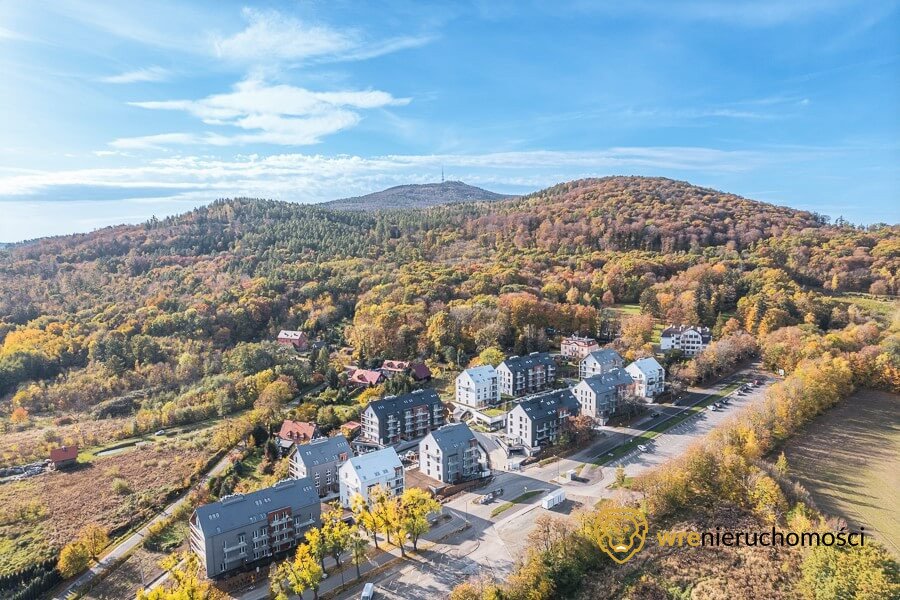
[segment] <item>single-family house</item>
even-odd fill
[[[289,420],[284,420],[277,436],[280,449],[283,455],[286,455],[294,445],[304,444],[320,436],[318,428],[315,423]]]
[[[277,343],[281,344],[281,345],[293,347],[296,351],[301,351],[306,349],[308,345],[308,338],[306,332],[291,330],[281,330],[277,337]]]
[[[428,366],[421,362],[416,362],[393,360],[385,360],[380,370],[383,372],[388,379],[395,375],[400,374],[407,375],[416,381],[426,381],[431,379],[432,374]]]
[[[380,371],[364,369],[353,369],[348,375],[347,380],[348,384],[360,387],[373,387],[382,383],[386,380],[385,375]]]
[[[589,337],[581,337],[577,335],[573,335],[565,338],[561,341],[560,350],[562,356],[576,361],[580,361],[591,352],[600,349],[598,342],[594,339]]]

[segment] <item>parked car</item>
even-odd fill
[[[637,446],[638,450],[642,452],[646,452],[649,450],[647,446],[642,444],[641,444]]]
[[[659,417],[660,415],[660,413],[658,412],[653,412],[652,414],[651,412],[651,417]]]
[[[374,593],[375,589],[373,583],[369,582],[370,583],[366,583],[360,596],[360,600],[372,600],[374,597]]]
[[[713,411],[717,411],[720,409],[717,406],[713,405],[708,408]]]
[[[165,430],[157,430],[154,435],[157,436],[162,436],[166,435],[166,434]]]

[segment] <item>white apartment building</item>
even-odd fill
[[[628,365],[625,369],[634,381],[634,393],[638,397],[650,400],[663,392],[665,384],[665,372],[662,366],[657,362],[655,358],[649,357],[639,359]]]
[[[603,374],[624,366],[624,362],[621,356],[615,351],[608,348],[591,351],[581,361],[579,365],[579,375],[581,379]]]
[[[661,334],[660,343],[660,349],[662,352],[676,350],[681,351],[685,356],[692,357],[696,356],[702,352],[709,344],[711,340],[711,333],[709,328],[705,327],[680,325],[667,327]]]
[[[455,384],[455,399],[456,403],[479,408],[498,404],[500,400],[499,378],[496,369],[490,365],[468,368],[456,377]]]
[[[349,508],[353,496],[358,493],[368,502],[372,488],[379,485],[391,495],[398,496],[403,493],[405,486],[405,473],[398,454],[391,446],[384,449],[351,458],[342,465],[339,470],[340,502],[344,508]]]

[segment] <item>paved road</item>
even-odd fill
[[[500,499],[484,506],[472,503],[483,492],[464,494],[447,504],[446,508],[462,512],[471,524],[470,528],[446,539],[415,562],[404,562],[389,568],[372,579],[380,597],[395,599],[445,598],[455,585],[478,573],[486,573],[500,579],[511,572],[527,543],[527,538],[537,516],[548,512],[539,505],[542,493],[491,518],[491,511],[502,503],[518,496],[528,490],[565,488],[569,499],[551,512],[558,516],[570,515],[581,505],[592,505],[599,499],[615,495],[617,490],[610,490],[616,465],[623,464],[627,475],[632,476],[657,466],[683,453],[688,446],[716,426],[729,420],[744,407],[763,398],[765,385],[745,395],[732,394],[729,407],[721,411],[706,410],[655,438],[648,453],[631,452],[602,467],[595,467],[589,463],[640,433],[681,412],[686,406],[701,402],[711,394],[728,385],[728,380],[707,389],[692,389],[680,406],[654,406],[661,416],[646,418],[628,428],[604,428],[604,436],[589,447],[568,458],[544,466],[534,465],[519,473],[499,473],[487,489],[503,488],[504,492]],[[586,481],[557,483],[558,474],[585,465]],[[758,371],[752,367],[735,374],[729,380],[747,377],[752,379]],[[340,600],[358,597],[361,584],[337,596]]]

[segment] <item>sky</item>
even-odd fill
[[[297,1],[260,3],[0,0],[0,210],[0,243],[77,232],[184,212],[217,198],[242,196],[310,203],[363,194],[399,184],[434,182],[444,176],[500,192],[522,194],[575,178],[622,174],[671,177],[773,203],[814,211],[856,223],[900,222],[900,0],[707,0],[396,2]]]

